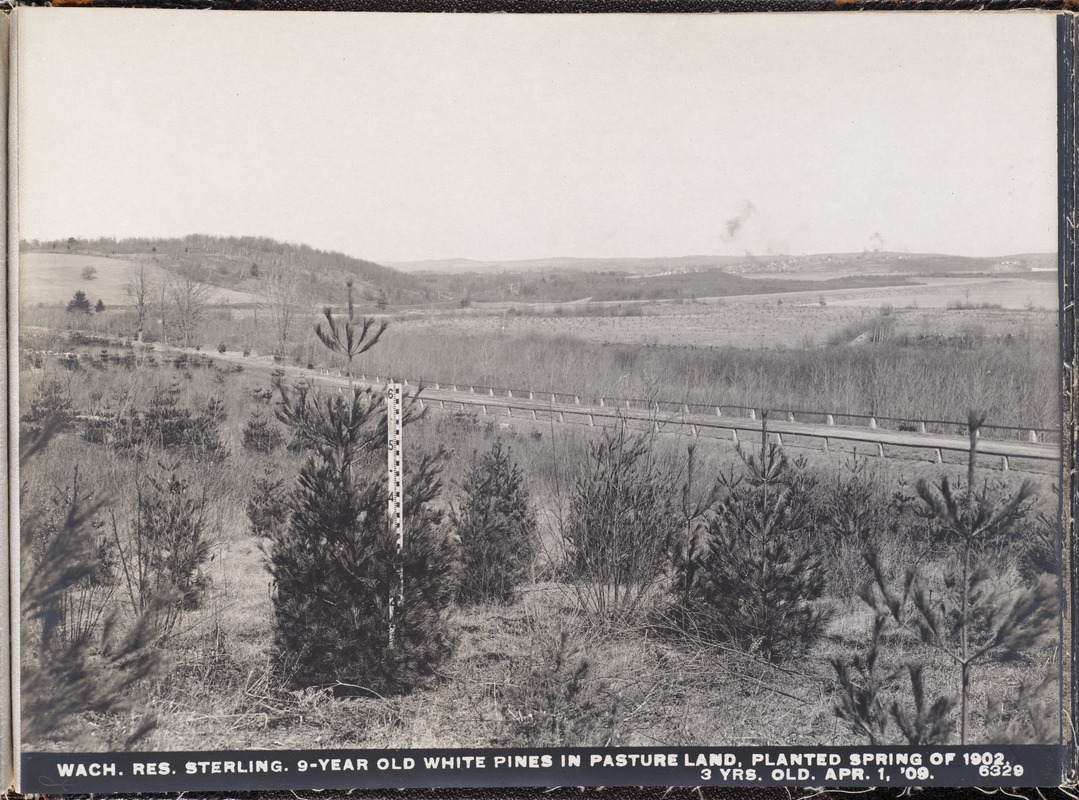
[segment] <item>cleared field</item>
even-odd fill
[[[1006,309],[1056,309],[1058,305],[1056,280],[1017,278],[981,278],[922,279],[924,284],[916,286],[837,291],[826,295],[826,302],[843,306],[878,306],[886,302],[896,306],[916,306],[926,308],[946,308],[957,305],[967,306],[996,305]]]
[[[404,330],[429,332],[441,335],[483,335],[568,336],[602,344],[662,345],[705,348],[734,347],[747,349],[800,348],[825,344],[852,326],[875,319],[889,298],[851,297],[848,302],[802,298],[798,304],[785,295],[768,302],[741,298],[720,303],[651,303],[632,308],[614,305],[610,315],[580,313],[571,309],[532,315],[527,307],[479,309],[468,315],[401,316],[394,324]],[[952,337],[965,334],[974,326],[984,326],[986,334],[1003,337],[1025,335],[1032,329],[1052,329],[1056,317],[1046,310],[998,309],[949,309],[946,302],[931,306],[928,302],[916,308],[895,306],[891,312],[893,335]]]
[[[20,255],[20,302],[24,307],[40,304],[53,305],[66,304],[76,290],[84,291],[93,304],[99,299],[108,307],[117,307],[131,304],[124,288],[138,269],[139,261],[85,255],[45,252],[31,252]],[[214,303],[250,303],[257,299],[253,294],[228,289],[214,288]],[[147,277],[151,284],[158,286],[172,274],[152,263],[145,263]],[[96,269],[96,276],[89,280],[82,277],[82,272],[87,266]]]

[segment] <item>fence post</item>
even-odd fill
[[[489,414],[488,413],[488,409],[486,404],[485,404],[481,406],[482,408],[482,413],[485,415]]]
[[[756,420],[756,412],[754,408],[750,408],[749,411],[748,418],[752,420]]]
[[[564,413],[561,411],[558,412],[559,416],[559,422],[565,423]]]
[[[534,400],[534,392],[531,390],[529,390],[528,395],[528,399],[530,400]]]
[[[940,448],[935,448],[935,460],[937,464],[943,464],[942,454]]]
[[[883,459],[885,456],[884,450],[883,443],[877,442],[878,450],[878,456]]]
[[[437,380],[435,383],[434,381],[434,388],[437,390],[441,389],[440,388],[440,384]]]
[[[789,423],[790,422],[796,422],[795,418],[794,413],[789,411],[787,415]]]
[[[923,420],[919,421],[918,432],[922,434],[927,434],[927,429],[926,422]]]
[[[580,397],[575,395],[574,398],[574,403],[575,405],[579,405],[581,404]]]
[[[1002,458],[1002,471],[1009,471],[1009,463],[1008,456],[1004,455]]]
[[[828,453],[829,449],[829,441],[828,437],[823,437],[823,451]]]
[[[826,414],[826,424],[829,426],[835,426],[834,417],[832,414],[828,414],[827,416]]]
[[[599,404],[600,408],[605,407],[605,400],[603,397],[599,397]]]
[[[507,390],[507,396],[510,400],[511,399],[513,398],[513,394],[512,389],[508,389],[510,390]]]
[[[868,425],[869,429],[874,430],[878,429],[877,421],[874,417],[870,417]]]
[[[494,390],[493,388],[489,388],[488,391],[488,396],[492,396],[493,397],[495,395]]]
[[[722,407],[716,406],[716,416],[718,417],[722,417],[722,413],[721,408]]]
[[[737,434],[737,429],[732,428],[731,430],[732,436],[732,441],[736,444],[740,443],[739,442],[738,433]]]
[[[594,419],[592,414],[588,414],[588,425],[590,426],[594,426]]]
[[[536,410],[533,409],[532,412],[532,419],[534,420],[538,420]]]

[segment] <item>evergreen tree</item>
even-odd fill
[[[288,500],[284,487],[284,481],[275,477],[270,471],[253,481],[252,492],[247,504],[246,510],[254,535],[261,537],[271,537],[274,532],[279,532],[288,522]]]
[[[283,436],[281,430],[271,422],[265,419],[261,410],[256,407],[248,423],[244,426],[242,444],[244,449],[262,453],[273,453],[283,442]]]
[[[476,459],[459,484],[461,500],[450,511],[451,525],[460,542],[462,565],[457,598],[465,604],[487,601],[508,603],[514,599],[518,587],[528,575],[537,547],[536,521],[522,471],[512,458],[512,451],[496,439],[491,449]]]
[[[175,630],[184,611],[199,609],[211,579],[202,569],[210,557],[210,544],[205,534],[208,524],[208,499],[204,491],[197,491],[173,471],[163,481],[150,476],[136,482],[136,500],[135,515],[131,522],[131,541],[121,554],[129,598],[136,611],[149,615],[159,636],[167,636]]]
[[[21,559],[21,733],[25,745],[54,741],[58,731],[77,731],[77,746],[84,750],[109,751],[132,748],[152,730],[156,721],[147,712],[146,682],[160,674],[160,651],[154,646],[155,630],[151,622],[158,605],[149,602],[146,611],[131,617],[117,613],[106,613],[78,636],[69,635],[75,596],[100,578],[104,566],[93,529],[93,517],[102,510],[102,503],[79,497],[77,471],[60,524],[50,525],[39,505],[27,501],[25,484],[22,490]],[[19,457],[24,477],[31,474],[33,461],[47,445],[55,429],[47,429],[24,445]],[[126,720],[122,740],[108,732],[116,728],[97,724],[104,715]],[[95,715],[88,725],[86,714]]]
[[[385,411],[382,398],[357,388],[348,395],[314,396],[305,385],[290,393],[282,387],[278,416],[309,452],[288,503],[288,524],[268,528],[270,568],[274,581],[274,665],[279,674],[293,686],[330,686],[343,693],[406,691],[426,681],[451,650],[446,612],[453,595],[453,545],[442,529],[442,512],[434,507],[441,490],[441,454],[415,456],[406,468],[403,504],[405,524],[404,573],[406,598],[394,617],[396,638],[390,646],[389,597],[396,584],[400,558],[388,522],[385,462]]]
[[[67,303],[67,311],[73,313],[89,313],[91,310],[91,304],[85,293],[81,290],[77,290],[74,294],[72,299]]]
[[[99,299],[96,304],[94,308],[96,313],[102,313],[106,310],[106,306],[103,302],[103,300]]]
[[[823,632],[827,616],[813,603],[825,593],[826,573],[810,527],[808,480],[800,466],[789,461],[779,445],[769,443],[764,429],[759,454],[751,455],[739,450],[745,472],[742,476],[720,475],[720,496],[706,530],[700,556],[681,570],[692,569],[692,582],[686,592],[686,575],[676,576],[674,591],[682,606],[678,615],[700,635],[722,641],[731,641],[776,662],[805,652]]]
[[[66,386],[58,379],[53,378],[42,381],[35,391],[28,410],[23,413],[20,435],[31,440],[42,434],[47,425],[52,425],[58,429],[67,425],[74,416],[71,399]]]
[[[943,735],[936,741],[945,741],[953,726],[949,716],[954,705],[959,707],[960,744],[967,744],[970,727],[972,667],[993,658],[1012,658],[1031,649],[1056,632],[1059,615],[1058,581],[1052,573],[1037,571],[1023,587],[1009,586],[998,558],[1019,535],[1033,495],[1033,486],[1026,481],[1013,493],[977,481],[977,439],[984,417],[971,413],[968,423],[969,449],[966,485],[955,486],[945,477],[937,487],[920,480],[917,490],[926,514],[936,519],[949,554],[942,572],[912,565],[898,583],[889,579],[879,547],[869,547],[864,555],[874,577],[862,596],[876,613],[879,628],[885,620],[915,635],[929,647],[946,656],[957,672],[958,695],[943,695],[930,709],[923,709],[922,664],[908,663],[917,714],[913,721],[895,705],[893,715],[910,742],[920,744],[929,740],[922,734],[913,739],[910,732],[929,727]],[[867,650],[875,658],[880,646],[880,635],[875,635]],[[836,714],[849,719],[847,704],[842,699]],[[842,682],[846,664],[832,660]]]

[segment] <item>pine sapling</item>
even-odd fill
[[[124,625],[118,613],[108,613],[77,638],[64,634],[65,606],[72,594],[93,580],[101,565],[91,527],[93,518],[105,504],[86,500],[73,488],[65,518],[47,537],[42,535],[43,516],[29,511],[25,501],[21,527],[22,547],[21,583],[22,643],[21,686],[21,737],[24,745],[39,745],[68,730],[84,750],[114,750],[131,748],[155,727],[152,715],[143,715],[145,681],[160,672],[159,651],[154,647],[153,606]],[[120,736],[113,735],[110,727],[86,724],[82,716],[88,712],[113,716],[142,716]],[[28,475],[34,458],[46,447],[55,430],[54,426],[28,442],[20,457],[23,474]]]
[[[926,707],[921,664],[908,664],[916,714],[904,716],[896,705],[892,714],[913,744],[941,737],[948,723],[944,719],[956,704],[960,708],[960,742],[966,745],[970,732],[970,698],[973,667],[996,655],[1015,655],[1036,647],[1053,631],[1058,607],[1056,582],[1050,574],[1041,574],[1026,587],[1010,590],[1000,582],[999,565],[993,555],[1005,551],[996,546],[1015,537],[1033,492],[1027,481],[1016,491],[1005,496],[977,484],[977,437],[984,418],[971,414],[969,421],[970,442],[966,485],[957,489],[945,477],[936,489],[921,481],[917,491],[929,514],[936,520],[949,550],[942,578],[934,578],[924,568],[910,567],[897,588],[888,577],[878,548],[867,549],[866,558],[874,577],[863,596],[879,614],[888,616],[899,627],[917,635],[923,643],[945,656],[957,669],[958,697],[943,695],[931,705]]]
[[[347,304],[348,314],[343,324],[339,324],[335,318],[330,307],[324,308],[325,329],[321,323],[316,324],[315,333],[326,348],[346,358],[346,374],[351,384],[353,360],[376,345],[384,334],[388,324],[384,320],[376,324],[375,320],[364,317],[356,321],[353,291],[353,281],[350,277],[346,282],[347,290]]]
[[[513,600],[521,583],[527,578],[537,550],[537,524],[522,470],[513,459],[511,450],[496,439],[490,450],[476,457],[457,486],[461,498],[450,509],[450,524],[460,542],[461,564],[458,597],[462,603],[494,602],[505,603]]]
[[[733,473],[719,476],[721,496],[709,520],[703,552],[693,564],[695,571],[686,617],[700,635],[717,640],[732,641],[777,662],[804,652],[821,636],[828,616],[815,602],[825,593],[826,572],[814,540],[808,500],[809,482],[800,465],[790,462],[777,444],[767,442],[767,428],[763,427],[759,454],[753,455],[740,450],[744,474],[736,477]]]

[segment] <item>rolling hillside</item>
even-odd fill
[[[25,302],[64,302],[77,287],[112,304],[124,304],[123,286],[133,265],[145,264],[156,281],[165,275],[187,275],[217,287],[219,302],[247,303],[264,293],[264,282],[273,271],[281,269],[298,275],[305,300],[315,304],[340,303],[345,280],[353,278],[358,300],[376,301],[382,293],[389,304],[429,303],[437,294],[421,279],[375,263],[333,252],[256,237],[219,237],[192,235],[179,239],[75,240],[22,243]],[[78,277],[83,265],[93,265],[98,272],[97,282],[83,287]]]

